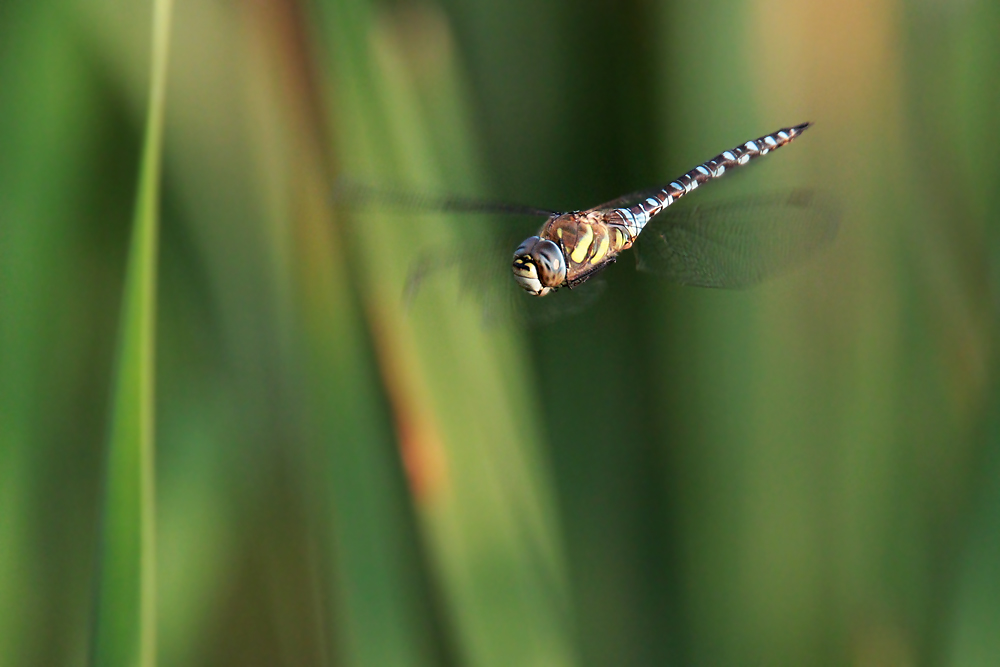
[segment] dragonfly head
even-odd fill
[[[514,253],[513,270],[515,280],[528,293],[537,296],[543,296],[564,283],[566,279],[566,261],[562,250],[552,241],[533,236],[524,241]]]

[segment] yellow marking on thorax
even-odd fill
[[[618,226],[613,228],[615,235],[615,247],[616,251],[620,251],[624,247],[626,240],[624,232]]]
[[[570,256],[573,262],[578,264],[584,261],[593,239],[593,230],[589,224],[580,223],[578,227],[583,229],[584,233],[582,237],[578,237],[575,247]]]
[[[597,264],[604,258],[609,248],[610,242],[610,236],[605,228],[603,232],[596,251],[590,262],[593,266]]]

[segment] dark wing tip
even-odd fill
[[[790,129],[797,134],[802,132],[811,127],[814,123],[808,121],[801,124],[794,126]]]

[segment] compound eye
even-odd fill
[[[538,270],[531,252],[540,239],[536,235],[525,240],[515,251],[512,268],[515,280],[521,288],[533,295],[539,296],[548,291],[543,286],[538,278]]]
[[[538,276],[541,283],[548,287],[558,287],[566,281],[566,268],[565,257],[561,249],[553,242],[549,240],[540,240],[534,245],[532,256],[538,268]]]
[[[521,243],[515,251],[513,256],[515,260],[521,257],[527,257],[531,255],[533,250],[540,239],[538,236],[531,236]]]
[[[514,253],[513,272],[516,280],[521,287],[533,295],[542,296],[565,282],[566,274],[565,258],[561,249],[552,241],[540,239],[537,235],[525,240]]]

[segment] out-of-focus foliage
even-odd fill
[[[255,2],[175,2],[166,104],[156,322],[156,653],[162,665],[992,665],[1000,651],[1000,200],[1000,5],[990,2],[656,3],[267,0]],[[103,505],[128,252],[150,81],[152,2],[10,0],[0,5],[0,666],[84,664],[93,650],[98,574],[108,566],[98,538],[111,510]],[[332,194],[339,177],[427,193],[449,192],[569,210],[669,180],[740,141],[808,119],[817,125],[792,146],[694,196],[809,186],[838,199],[843,219],[836,244],[808,265],[747,292],[683,289],[634,272],[627,256],[609,271],[602,303],[534,330],[506,322],[484,327],[482,309],[459,285],[436,279],[404,308],[403,288],[415,261],[477,247],[509,223],[498,219],[338,206]]]
[[[157,601],[156,596],[155,444],[156,324],[161,169],[172,0],[157,0],[154,5],[153,35],[148,107],[137,189],[135,212],[127,261],[105,469],[94,601],[91,664],[109,667],[154,666],[156,662]]]

